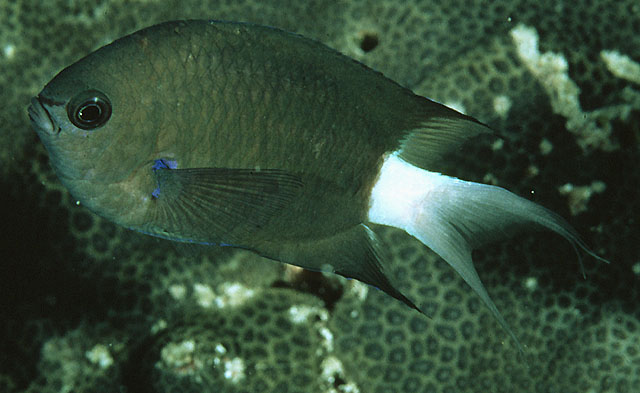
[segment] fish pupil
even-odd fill
[[[96,104],[89,104],[79,110],[78,115],[79,119],[84,122],[88,123],[92,123],[97,121],[101,117],[102,111],[100,107]]]
[[[109,120],[111,113],[111,104],[108,98],[102,93],[96,90],[88,90],[82,92],[69,101],[67,108],[70,121],[79,128],[87,130],[97,128],[103,125]]]

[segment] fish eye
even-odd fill
[[[88,130],[97,128],[105,124],[109,119],[111,115],[111,104],[106,95],[96,90],[88,90],[80,93],[70,100],[67,106],[67,112],[69,120],[77,127],[83,129]]]

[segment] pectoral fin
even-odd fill
[[[172,240],[210,244],[236,245],[240,246],[290,202],[302,185],[298,177],[285,171],[274,169],[262,170],[214,168],[184,169],[158,168],[153,171],[158,186],[153,195],[156,206],[149,218],[150,226],[145,232]]]

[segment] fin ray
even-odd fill
[[[437,253],[455,270],[479,296],[502,327],[514,341],[521,352],[522,346],[492,301],[480,279],[472,262],[471,251],[485,243],[510,236],[517,230],[534,225],[554,231],[569,241],[575,249],[579,248],[601,260],[585,244],[574,229],[561,217],[539,205],[499,187],[466,181],[418,168],[403,160],[399,154],[394,153],[385,159],[379,178],[372,191],[369,222],[401,228]]]
[[[411,308],[422,311],[394,285],[394,281],[389,269],[390,265],[390,258],[377,235],[366,224],[360,224],[326,238],[291,244],[281,242],[274,244],[272,250],[261,254],[266,257],[317,271],[329,271],[346,277],[355,279],[378,288]]]
[[[482,135],[497,134],[486,125],[471,117],[458,112],[443,105],[422,97],[416,97],[421,100],[418,106],[419,113],[414,115],[413,126],[400,141],[399,156],[404,160],[417,167],[428,170],[438,170],[444,157],[470,140]]]
[[[267,223],[279,210],[285,208],[302,184],[298,177],[284,171],[275,169],[258,171],[247,169],[200,168],[196,169],[156,169],[154,173],[159,187],[154,197],[157,205],[153,212],[155,216],[148,222],[161,223],[159,228],[146,228],[145,232],[174,240],[199,243],[230,244],[239,245]]]

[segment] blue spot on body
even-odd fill
[[[162,158],[155,160],[152,166],[152,170],[155,171],[159,169],[177,169],[178,165],[177,166],[177,161]],[[160,190],[159,186],[154,189],[152,193],[152,197],[157,199],[160,194]]]
[[[177,161],[173,160],[170,160],[163,158],[160,159],[155,159],[154,164],[153,163],[152,168],[154,171],[158,169],[177,169]]]

